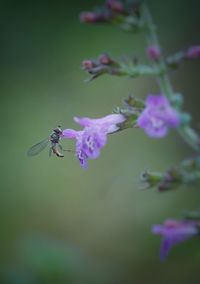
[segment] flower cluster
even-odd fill
[[[93,23],[107,22],[111,21],[119,15],[124,14],[125,12],[125,8],[123,3],[121,2],[123,1],[115,0],[107,0],[102,8],[103,9],[98,9],[98,11],[92,11],[82,12],[80,15],[80,21],[84,23],[90,23],[95,24]]]
[[[137,126],[144,129],[148,136],[157,138],[164,137],[167,133],[169,127],[178,127],[180,120],[178,113],[170,105],[167,99],[163,96],[156,96],[150,95],[146,101],[146,105],[140,100],[130,97],[125,102],[125,109],[119,109],[118,113],[108,115],[104,117],[96,119],[86,118],[88,117],[81,118],[75,117],[74,119],[83,129],[78,131],[71,129],[65,129],[62,133],[62,138],[72,139],[76,139],[76,155],[79,160],[82,168],[87,168],[88,164],[88,159],[96,159],[100,154],[101,147],[102,149],[107,141],[107,135],[123,129],[130,128]]]
[[[162,236],[162,242],[161,246],[160,255],[161,260],[165,260],[168,254],[170,249],[175,245],[176,245],[193,237],[199,234],[198,226],[200,222],[187,220],[180,221],[169,219],[168,221],[167,219],[163,225],[155,225],[152,227],[152,231],[154,234],[158,234]]]
[[[140,180],[145,185],[141,188],[144,189],[155,188],[160,192],[177,189],[177,188],[185,186],[193,185],[197,184],[200,180],[200,157],[198,157],[200,156],[194,157],[183,160],[178,166],[169,169],[163,173],[159,172],[153,172],[146,170],[145,171],[141,173]]]
[[[177,52],[176,53],[171,55],[166,58],[166,62],[167,66],[174,69],[180,66],[181,63],[185,61],[196,59],[200,58],[200,45],[194,45],[185,50],[181,50]]]
[[[120,67],[119,63],[114,60],[108,55],[104,53],[105,54],[101,54],[98,59],[94,60],[89,59],[82,62],[82,69],[88,72],[91,76],[90,80],[92,80],[104,74],[119,75],[121,74]]]
[[[160,91],[161,95],[151,95],[147,96],[145,103],[130,97],[126,100],[124,109],[117,109],[117,114],[108,116],[97,120],[85,118],[79,119],[75,119],[84,129],[80,131],[70,130],[68,129],[63,131],[63,137],[68,138],[77,139],[76,152],[82,167],[87,167],[87,160],[98,158],[101,149],[106,143],[108,134],[116,131],[135,127],[144,129],[145,133],[152,138],[162,138],[166,136],[170,128],[177,128],[179,133],[185,142],[189,145],[197,152],[194,159],[185,160],[179,167],[172,167],[164,173],[144,171],[141,178],[148,188],[156,186],[159,191],[163,191],[176,188],[181,185],[187,185],[200,180],[200,164],[199,160],[200,140],[198,132],[190,126],[191,115],[182,112],[183,98],[182,94],[174,94],[168,75],[168,71],[176,68],[183,62],[200,57],[200,45],[191,46],[187,49],[179,51],[167,58],[163,58],[157,37],[154,23],[146,5],[144,4],[139,5],[137,1],[131,0],[106,0],[104,6],[97,10],[81,13],[80,18],[81,22],[88,23],[98,23],[102,22],[115,24],[128,31],[138,31],[142,29],[146,34],[147,42],[146,55],[150,60],[150,65],[146,65],[138,64],[138,60],[121,63],[115,61],[105,54],[100,56],[98,60],[85,60],[82,64],[83,69],[87,71],[91,74],[93,79],[102,74],[123,75],[135,78],[144,75],[154,75],[159,83]],[[198,221],[190,220],[168,220],[162,225],[154,225],[152,229],[152,233],[161,235],[163,237],[160,254],[161,260],[165,259],[170,249],[175,245],[191,238],[199,234],[200,216]]]
[[[63,130],[62,135],[63,138],[72,139],[76,139],[76,155],[80,162],[81,167],[87,168],[88,164],[88,159],[96,159],[100,154],[101,149],[104,147],[107,141],[107,135],[115,132],[119,130],[119,124],[125,121],[125,117],[121,114],[112,114],[101,118],[95,119],[91,119],[86,117],[82,118],[75,117],[74,120],[84,129],[78,131],[71,129],[67,129]]]
[[[85,11],[80,14],[80,21],[83,23],[93,24],[104,23],[111,23],[119,25],[123,28],[127,30],[129,30],[138,27],[140,24],[139,19],[140,21],[140,5],[139,1],[135,0],[128,1],[114,0],[106,0],[104,5],[101,7],[99,7],[93,11]]]

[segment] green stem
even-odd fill
[[[173,100],[174,94],[173,88],[168,74],[167,73],[167,69],[166,65],[162,56],[161,56],[159,60],[159,61],[152,60],[152,66],[155,68],[159,68],[164,71],[162,72],[157,74],[156,79],[157,77],[157,81],[162,93],[171,101]],[[153,22],[152,17],[149,11],[147,6],[143,3],[143,14],[144,20],[146,24],[146,37],[148,46],[156,46],[160,48],[160,46],[156,31],[156,28]],[[183,140],[196,151],[200,151],[200,141],[199,136],[193,128],[187,123],[188,124],[181,124],[179,128],[178,127],[178,131]]]

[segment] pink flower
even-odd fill
[[[80,162],[81,167],[87,168],[88,164],[87,159],[96,159],[100,154],[101,148],[103,148],[107,141],[107,135],[115,132],[120,128],[116,125],[122,123],[125,119],[124,115],[118,114],[112,114],[102,118],[92,119],[86,117],[82,118],[75,117],[74,119],[77,123],[83,127],[83,130],[78,131],[71,129],[67,129],[63,130],[62,135],[63,138],[72,139],[76,139],[76,155]]]

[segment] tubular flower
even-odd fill
[[[138,127],[143,128],[148,136],[156,138],[160,138],[166,136],[168,132],[168,128],[174,128],[179,126],[180,122],[180,118],[178,112],[170,106],[170,104],[166,97],[161,95],[149,95],[147,98],[146,102],[146,106],[142,113],[140,115],[137,121]]]
[[[161,260],[165,260],[167,256],[170,249],[175,245],[184,241],[185,241],[198,234],[197,222],[191,221],[180,221],[169,219],[168,221],[167,219],[163,225],[154,225],[152,229],[152,233],[161,235],[163,237],[160,252],[160,258]]]
[[[83,130],[78,131],[71,129],[67,129],[63,130],[62,135],[63,138],[72,139],[76,139],[76,155],[80,162],[81,167],[87,168],[88,164],[88,159],[96,159],[100,154],[101,148],[103,148],[107,141],[107,134],[116,132],[120,128],[116,125],[124,122],[125,118],[122,114],[112,114],[102,118],[92,119],[86,117],[82,118],[75,117],[74,119],[79,125],[83,127]]]

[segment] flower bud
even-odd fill
[[[109,16],[107,12],[102,10],[101,12],[101,10],[97,12],[95,10],[94,12],[92,11],[81,12],[80,15],[80,22],[84,23],[93,24],[99,23],[106,22],[109,20]]]
[[[124,7],[121,1],[115,0],[107,0],[106,3],[106,4],[113,12],[122,13],[124,11]]]
[[[80,17],[80,22],[85,23],[96,23],[97,18],[95,13],[93,12],[87,11],[85,12],[81,12]]]
[[[147,55],[149,58],[150,59],[155,60],[159,60],[161,55],[160,48],[157,46],[149,46],[146,51]]]
[[[161,192],[167,190],[173,189],[182,184],[182,175],[180,171],[174,168],[173,170],[173,168],[169,170],[164,174],[163,178],[158,186],[158,190]]]
[[[99,63],[105,65],[110,65],[112,63],[112,59],[106,54],[101,54],[99,57]]]
[[[94,66],[95,68],[95,65],[93,61],[91,60],[84,60],[82,63],[82,67],[83,69],[88,71],[92,69]]]
[[[186,52],[186,58],[189,59],[195,59],[200,57],[200,45],[195,45],[197,46],[191,46]]]

